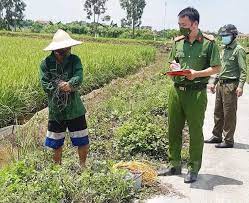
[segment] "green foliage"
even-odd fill
[[[134,37],[137,39],[149,40],[153,40],[156,39],[157,35],[153,31],[144,29],[137,29],[134,34]],[[127,30],[127,31],[122,33],[119,37],[122,38],[132,38],[133,36],[132,30]]]
[[[68,158],[65,160],[66,164],[62,166],[55,165],[46,160],[50,152],[42,151],[20,161],[10,165],[4,169],[0,171],[0,190],[1,202],[17,202],[22,203],[35,202],[39,203],[46,202],[81,202],[90,203],[113,202],[126,202],[133,198],[135,193],[133,186],[133,182],[125,179],[127,172],[120,170],[116,170],[112,168],[113,162],[107,161],[91,161],[92,168],[82,170],[77,164],[77,159],[70,160],[70,155],[67,151]]]
[[[134,38],[135,31],[135,27],[139,27],[140,26],[142,22],[141,20],[145,6],[146,6],[146,4],[145,0],[120,0],[120,4],[122,8],[122,9],[126,10],[127,15],[125,20],[124,18],[122,24],[125,26],[132,26],[132,30],[133,36]]]
[[[180,32],[179,34],[179,30],[173,29],[166,29],[168,30],[163,30],[158,33],[160,38],[162,38],[171,39],[171,40],[175,38],[177,36],[179,36]]]
[[[44,150],[40,139],[42,139],[39,133],[41,126],[47,121],[42,121],[42,116],[34,120],[26,126],[27,131],[16,135],[15,145],[21,147],[18,151],[19,156],[16,162],[8,166],[0,171],[0,192],[1,202],[14,202],[26,203],[33,202],[37,203],[48,202],[73,202],[94,203],[111,202],[115,203],[122,202],[127,203],[138,197],[144,198],[144,194],[148,195],[155,194],[156,189],[149,189],[145,187],[141,191],[134,190],[134,183],[126,179],[126,171],[112,169],[114,163],[127,159],[138,159],[142,154],[144,158],[161,159],[166,160],[167,142],[167,101],[168,95],[167,90],[170,83],[165,77],[155,73],[161,70],[162,64],[165,64],[166,57],[164,56],[161,63],[156,66],[151,66],[135,77],[130,76],[125,80],[119,79],[117,84],[108,85],[101,95],[106,98],[92,102],[88,108],[90,115],[87,120],[91,139],[91,147],[88,159],[88,169],[82,170],[78,164],[78,158],[74,149],[68,147],[68,137],[63,152],[62,166],[57,166],[51,163],[52,155],[51,151]],[[130,151],[135,156],[131,157]]]
[[[32,23],[31,30],[31,31],[35,33],[39,33],[42,32],[43,28],[43,25],[39,23],[34,23],[33,25]]]
[[[38,76],[39,70],[39,65],[41,61],[48,53],[43,52],[42,50],[50,41],[46,40],[23,38],[1,37],[0,41],[2,45],[0,55],[5,60],[1,60],[0,65],[2,67],[0,78],[0,122],[2,126],[25,114],[31,113],[46,106],[45,98],[46,99],[45,95],[40,85]],[[92,90],[100,87],[118,77],[123,77],[128,74],[133,73],[141,67],[145,66],[154,61],[155,57],[155,49],[147,46],[121,45],[116,45],[92,43],[84,43],[83,46],[76,47],[74,52],[81,58],[84,65],[84,82],[81,91],[82,93],[86,93]]]
[[[116,135],[117,143],[117,148],[120,154],[124,156],[133,156],[138,154],[145,155],[152,157],[156,159],[163,159],[167,158],[167,144],[168,144],[165,126],[160,128],[156,122],[153,122],[154,118],[147,115],[140,115],[135,118],[128,120],[127,122],[117,129]]]
[[[60,22],[56,23],[49,22],[49,24],[44,24],[40,22],[36,22],[29,20],[25,20],[21,22],[21,26],[23,30],[27,35],[27,32],[38,33],[55,33],[59,28],[64,30],[70,33],[84,35],[95,36],[96,33],[98,37],[115,38],[129,38],[129,39],[133,38],[147,40],[153,40],[162,41],[166,39],[171,39],[175,37],[179,34],[179,30],[171,29],[166,30],[158,31],[151,30],[145,27],[140,28],[135,30],[133,35],[133,30],[129,27],[124,26],[119,28],[116,24],[111,23],[110,25],[97,23],[87,23],[83,21],[77,21],[69,23],[64,24]],[[101,20],[106,22],[109,20],[109,16],[106,16]]]
[[[66,24],[65,28],[64,29],[72,33],[77,34],[86,34],[90,33],[90,28],[87,26],[77,22],[72,22],[74,23],[70,23]]]
[[[97,34],[98,33],[100,37],[116,38],[123,38],[122,35],[124,33],[129,31],[129,29],[116,27],[104,26],[98,26],[97,30]]]
[[[95,141],[92,147],[97,154],[96,156],[110,156],[114,158],[125,157],[128,159],[134,158],[138,155],[146,155],[153,159],[160,159],[167,160],[167,117],[167,99],[168,97],[167,88],[169,84],[165,78],[158,75],[149,80],[135,83],[131,86],[125,87],[116,87],[118,91],[111,90],[111,98],[99,105],[91,115],[91,118],[89,122],[90,130],[92,137]],[[116,155],[116,151],[118,152],[118,156]]]
[[[87,14],[87,18],[90,19],[93,17],[93,22],[95,23],[99,23],[99,19],[101,15],[105,13],[107,9],[106,9],[105,5],[107,1],[108,0],[86,0],[84,3],[84,10],[85,10]]]
[[[26,5],[23,0],[1,0],[0,3],[0,22],[1,28],[8,29],[6,30],[11,30],[11,28],[14,28],[16,31],[16,27],[21,25],[21,21],[23,20],[24,16],[23,12],[25,11]]]

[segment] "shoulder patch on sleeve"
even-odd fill
[[[245,48],[239,44],[237,47],[237,49],[245,51]]]
[[[178,36],[173,40],[176,42],[181,41],[179,40],[185,39],[185,36],[183,34],[182,36]]]
[[[203,33],[203,37],[211,41],[215,41],[215,37],[212,35],[210,35]]]
[[[248,54],[246,49],[240,45],[239,46],[239,43],[235,49],[236,53],[240,52],[241,53]]]

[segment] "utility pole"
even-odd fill
[[[167,23],[167,1],[165,1],[165,26],[164,24],[165,29],[164,27],[165,30],[164,35],[166,39],[166,37]]]

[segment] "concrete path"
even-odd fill
[[[173,197],[159,197],[146,201],[149,203],[189,203],[187,202],[196,203],[249,203],[249,85],[246,84],[243,97],[239,98],[238,111],[238,118],[237,127],[235,135],[235,147],[231,149],[216,149],[214,145],[206,144],[204,145],[203,164],[197,182],[189,185],[182,182],[186,173],[185,169],[183,176],[173,176],[160,178],[161,182],[171,184],[175,190],[183,194],[187,198]],[[205,138],[210,138],[213,126],[213,114],[214,108],[215,96],[208,92],[208,105],[204,127],[204,134]]]

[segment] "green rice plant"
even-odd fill
[[[46,96],[41,87],[39,81],[39,67],[41,60],[50,53],[42,50],[51,40],[34,38],[0,36],[0,59],[0,72],[0,127],[6,126],[8,124],[13,123],[15,119],[21,120],[20,119],[41,109],[46,106]],[[124,77],[125,75],[133,73],[142,67],[147,65],[155,60],[155,48],[148,46],[129,45],[94,43],[84,43],[83,45],[73,48],[72,52],[80,57],[84,66],[84,83],[81,90],[80,90],[82,94],[88,93],[94,89],[98,88],[118,77]]]

